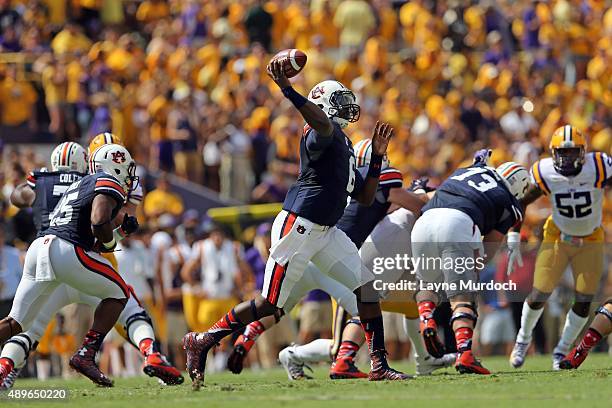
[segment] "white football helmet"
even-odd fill
[[[73,142],[64,142],[55,147],[51,154],[51,171],[75,171],[81,173],[87,173],[87,154],[84,148],[80,144]]]
[[[360,141],[354,145],[354,150],[356,158],[356,167],[369,166],[371,157],[372,149],[372,143],[371,139],[365,139]],[[386,153],[383,157],[382,165],[381,168],[383,169],[389,167],[389,163],[388,158]]]
[[[530,184],[530,179],[528,171],[524,167],[517,163],[513,162],[506,162],[497,167],[495,171],[504,181],[510,191],[517,199],[521,199],[525,194]]]
[[[329,119],[339,124],[341,128],[345,128],[350,123],[354,123],[359,119],[360,113],[360,107],[356,103],[356,98],[353,92],[338,81],[330,80],[326,80],[315,85],[308,94],[308,100],[321,108],[325,113]]]
[[[138,178],[135,174],[136,170],[136,165],[129,152],[125,147],[117,144],[108,144],[100,147],[93,153],[89,160],[89,172],[93,174],[100,171],[108,174],[116,178],[127,194],[138,186]]]

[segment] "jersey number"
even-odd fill
[[[72,218],[73,212],[73,208],[71,203],[78,198],[78,191],[74,191],[74,192],[64,195],[54,210],[49,216],[50,222],[50,226],[61,226],[69,224]]]
[[[472,180],[468,180],[467,183],[469,186],[481,192],[485,192],[494,188],[498,185],[496,180],[488,174],[482,174],[487,172],[487,169],[480,167],[474,167],[463,173],[458,175],[451,178],[458,181],[464,181],[464,180],[473,176],[479,175],[483,180],[477,183]]]
[[[592,213],[592,208],[590,207],[592,203],[590,192],[586,191],[581,192],[567,193],[561,193],[555,194],[555,200],[557,208],[559,211],[560,215],[570,218],[580,218],[588,216]],[[571,204],[566,202],[573,199],[575,201],[583,201],[583,202]]]
[[[356,180],[356,166],[355,157],[351,156],[349,160],[349,169],[348,180],[346,188],[347,193],[352,193],[354,189]]]

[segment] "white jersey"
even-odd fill
[[[201,285],[205,292],[208,298],[217,299],[228,298],[232,296],[235,285],[235,278],[238,273],[238,265],[233,242],[230,240],[225,240],[219,249],[217,248],[211,239],[206,239],[195,243],[196,247],[192,255],[200,258],[201,262]]]
[[[612,158],[601,152],[586,153],[585,162],[580,173],[575,176],[563,176],[554,169],[552,158],[546,158],[538,161],[531,167],[531,181],[536,184],[545,194],[550,195],[553,209],[552,214],[553,221],[564,234],[575,236],[587,236],[593,233],[602,223],[603,188],[607,179],[612,175]]]

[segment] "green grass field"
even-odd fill
[[[533,357],[528,359],[523,370],[510,369],[505,358],[488,358],[483,361],[495,374],[490,376],[458,375],[451,368],[432,376],[419,378],[405,382],[371,383],[365,380],[332,381],[327,379],[327,366],[315,367],[314,380],[289,383],[282,369],[254,372],[248,371],[239,376],[226,373],[207,376],[206,386],[199,391],[192,391],[190,382],[177,387],[166,387],[147,377],[115,380],[115,387],[111,389],[98,388],[84,379],[47,381],[20,380],[15,388],[45,388],[60,387],[69,389],[70,399],[61,401],[12,402],[5,396],[0,397],[0,406],[39,407],[80,407],[94,408],[117,407],[175,408],[188,407],[246,407],[260,408],[283,407],[291,408],[306,407],[402,407],[415,406],[438,407],[532,407],[612,407],[612,359],[604,354],[593,354],[578,371],[550,372],[550,357]],[[411,372],[414,366],[400,364],[395,367]]]

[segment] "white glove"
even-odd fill
[[[507,272],[508,277],[513,271],[515,262],[519,267],[523,267],[523,263],[522,256],[520,250],[520,245],[521,241],[519,232],[509,232],[507,235],[507,244],[509,252]]]

